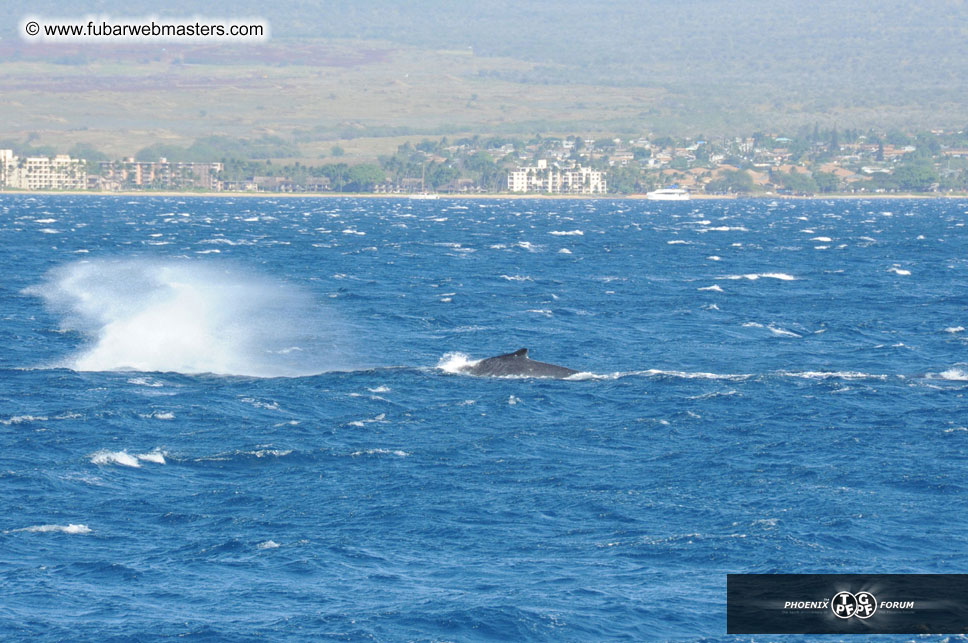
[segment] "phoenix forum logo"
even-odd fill
[[[875,597],[871,593],[864,591],[853,594],[846,591],[842,591],[835,595],[830,605],[831,609],[836,617],[843,619],[848,619],[854,617],[862,619],[866,619],[872,616],[875,612],[877,608],[877,602]]]

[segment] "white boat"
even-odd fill
[[[437,194],[428,192],[425,187],[425,179],[426,165],[424,165],[422,169],[421,186],[421,192],[413,193],[409,195],[409,200],[437,200],[440,196]]]
[[[664,188],[646,193],[646,198],[650,200],[672,200],[677,201],[690,199],[690,194],[687,189],[675,188]]]

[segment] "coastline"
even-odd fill
[[[211,191],[207,192],[155,191],[111,191],[69,190],[59,191],[33,190],[0,190],[0,197],[8,195],[32,196],[41,195],[144,197],[269,198],[363,198],[407,200],[410,195],[400,194],[362,193],[245,192]],[[747,199],[804,200],[939,199],[968,199],[968,193],[954,194],[935,194],[901,193],[897,194],[836,194],[803,196],[770,194],[720,195],[694,194],[689,200],[732,200]],[[440,194],[438,199],[469,200],[648,200],[645,194],[611,195],[586,195],[510,194],[488,193],[484,194]]]

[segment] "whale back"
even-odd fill
[[[468,367],[464,371],[471,374],[481,376],[515,376],[561,378],[566,378],[579,372],[566,367],[529,359],[527,347],[513,352],[484,359]]]

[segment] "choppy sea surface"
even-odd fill
[[[724,638],[727,572],[851,573],[948,573],[968,571],[968,202],[960,200],[705,201],[687,202],[104,197],[4,195],[0,208],[0,639],[131,640],[189,636],[190,640],[642,640]],[[462,364],[525,346],[535,358],[583,371],[570,379],[483,378],[460,374]]]

